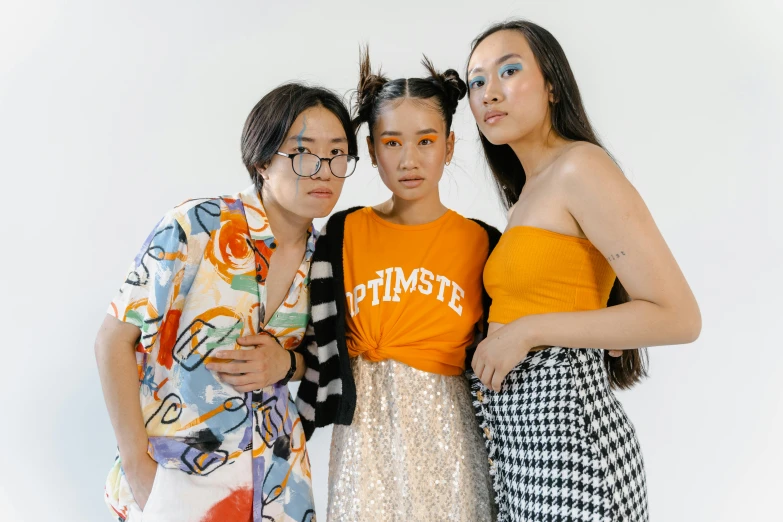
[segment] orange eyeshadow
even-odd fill
[[[432,141],[433,143],[437,141],[438,137],[437,135],[425,135],[421,137],[421,140],[425,140],[426,139]]]

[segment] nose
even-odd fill
[[[502,92],[499,87],[497,80],[490,76],[486,82],[483,96],[483,100],[484,105],[487,105],[500,102],[502,99]]]
[[[417,168],[417,151],[415,146],[411,147],[406,145],[403,149],[400,159],[399,168],[404,171],[411,170]]]
[[[321,164],[319,169],[310,179],[325,181],[330,181],[333,176],[332,174],[330,162],[326,159],[320,158]]]

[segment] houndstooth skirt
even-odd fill
[[[499,512],[498,522],[553,522],[557,521],[636,522],[648,520],[646,482],[642,456],[633,426],[610,389],[600,350],[552,347],[532,353],[507,376],[499,393],[489,391],[473,374],[469,377],[477,415],[484,434]]]

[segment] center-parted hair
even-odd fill
[[[360,61],[360,75],[354,107],[354,116],[353,123],[356,130],[364,123],[368,124],[369,136],[373,139],[373,130],[381,112],[387,105],[407,99],[434,100],[446,124],[446,134],[450,132],[453,118],[459,102],[467,94],[467,86],[455,69],[449,69],[442,73],[437,71],[430,60],[425,56],[421,62],[430,75],[424,78],[400,78],[392,80],[384,76],[380,70],[376,73],[372,72],[368,49],[364,48]]]
[[[528,21],[516,19],[494,24],[474,39],[468,61],[480,44],[488,37],[500,31],[516,31],[525,37],[536,60],[546,83],[550,86],[554,101],[550,106],[550,121],[552,130],[567,140],[588,142],[606,150],[598,138],[587,116],[575,78],[563,49],[554,36],[544,28]],[[520,160],[508,144],[494,145],[479,131],[480,141],[505,209],[515,205],[526,182],[526,175]],[[623,350],[622,357],[612,357],[604,353],[604,363],[612,388],[628,389],[647,376],[648,357],[645,349]],[[618,305],[631,300],[620,281],[616,278],[606,306]]]

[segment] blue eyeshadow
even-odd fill
[[[469,81],[469,87],[472,88],[473,88],[474,83],[478,81],[485,82],[485,78],[482,76],[478,76]]]
[[[500,69],[499,74],[500,75],[501,75],[510,70],[522,70],[522,66],[521,63],[515,63],[513,64],[509,64],[505,65]]]

